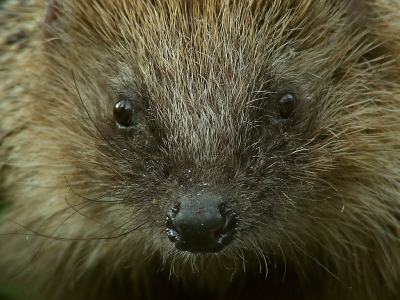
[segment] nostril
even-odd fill
[[[225,205],[226,204],[221,204],[219,208],[221,214],[224,220],[224,232],[227,231],[236,229],[237,223],[237,215],[235,211],[231,208]]]
[[[219,227],[214,233],[214,239],[218,241],[221,239],[223,230],[223,226]]]
[[[177,205],[169,210],[167,214],[166,221],[166,228],[167,236],[171,242],[175,242],[179,240],[179,235],[180,237],[179,231],[174,224],[174,221],[176,216],[179,211],[179,206]]]
[[[224,221],[224,224],[218,236],[221,242],[225,245],[227,245],[231,243],[233,239],[233,237],[237,232],[237,224],[238,220],[236,212],[233,209],[222,203],[222,204],[219,205],[219,210]]]

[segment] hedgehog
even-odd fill
[[[46,299],[399,299],[400,258],[400,4],[395,0],[281,0],[162,0],[51,0],[3,1],[0,17],[0,282],[25,288],[28,295]]]

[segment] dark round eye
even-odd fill
[[[114,118],[115,120],[120,126],[125,127],[130,127],[134,126],[138,124],[138,117],[137,112],[132,106],[130,102],[126,100],[119,100],[115,105],[113,111]]]
[[[279,114],[280,118],[284,119],[288,119],[292,117],[295,113],[297,106],[297,100],[293,94],[289,93],[287,93],[282,96],[279,100]]]

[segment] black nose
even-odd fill
[[[195,253],[219,252],[227,245],[231,243],[237,230],[237,216],[233,209],[224,204],[222,199],[213,193],[207,192],[201,192],[184,195],[179,198],[175,207],[171,208],[167,214],[167,234],[169,239],[175,243],[176,248],[182,251],[187,251]]]

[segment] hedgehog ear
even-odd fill
[[[336,0],[337,3],[344,3],[346,8],[347,14],[347,20],[351,27],[356,30],[363,27],[366,19],[366,0]]]
[[[51,40],[55,38],[55,30],[61,25],[58,23],[58,19],[60,12],[59,0],[49,0],[46,6],[44,14],[43,23],[43,35],[46,40],[46,42],[50,42]]]

